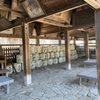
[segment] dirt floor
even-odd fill
[[[10,94],[7,95],[5,92],[5,87],[0,87],[0,100],[98,100],[97,84],[94,84],[96,83],[92,81],[88,81],[88,82],[84,79],[81,86],[80,84],[79,86],[79,79],[77,76],[77,74],[83,71],[96,66],[97,65],[87,65],[84,67],[83,68],[83,63],[84,59],[80,59],[72,61],[72,70],[69,71],[65,69],[65,64],[60,65],[56,65],[44,67],[37,69],[32,70],[32,83],[29,87],[25,87],[23,84],[23,76],[24,78],[23,72],[22,72],[18,74],[14,74],[10,75],[15,81],[12,85],[11,83],[11,89]]]

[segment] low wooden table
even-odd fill
[[[89,79],[87,80],[92,80],[96,82],[98,81],[97,76],[97,68],[92,68],[88,70],[82,72],[77,75],[79,78],[79,82],[81,86],[82,80],[82,78]]]

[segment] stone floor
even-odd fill
[[[5,91],[5,87],[1,87],[0,90],[0,100],[98,100],[97,86],[94,82],[90,82],[89,80],[88,84],[84,79],[84,83],[83,81],[82,85],[79,85],[79,81],[77,75],[77,73],[81,73],[79,72],[89,69],[89,67],[93,67],[94,66],[90,66],[83,68],[83,63],[82,65],[83,60],[75,60],[77,61],[72,61],[72,70],[70,71],[66,70],[63,68],[65,65],[54,66],[50,66],[43,68],[38,69],[34,69],[32,72],[32,79],[33,83],[29,87],[25,87],[23,84],[23,72],[20,73],[16,75],[17,74],[9,75],[16,81],[12,84],[11,85],[11,92],[10,94],[6,94]]]

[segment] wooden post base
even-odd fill
[[[71,64],[67,64],[67,68],[65,69],[70,70],[71,70]]]
[[[31,75],[26,75],[28,76],[24,76],[24,83],[27,87],[28,86],[32,84],[32,80]]]
[[[90,58],[87,58],[87,60],[90,60]]]

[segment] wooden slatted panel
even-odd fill
[[[13,47],[7,47],[9,48],[6,47],[2,49],[4,50],[3,51],[5,58],[7,64],[10,63],[11,59],[13,61],[17,60],[16,59],[15,55],[12,54],[17,53],[19,53],[19,49],[20,48],[16,47],[11,48]]]

